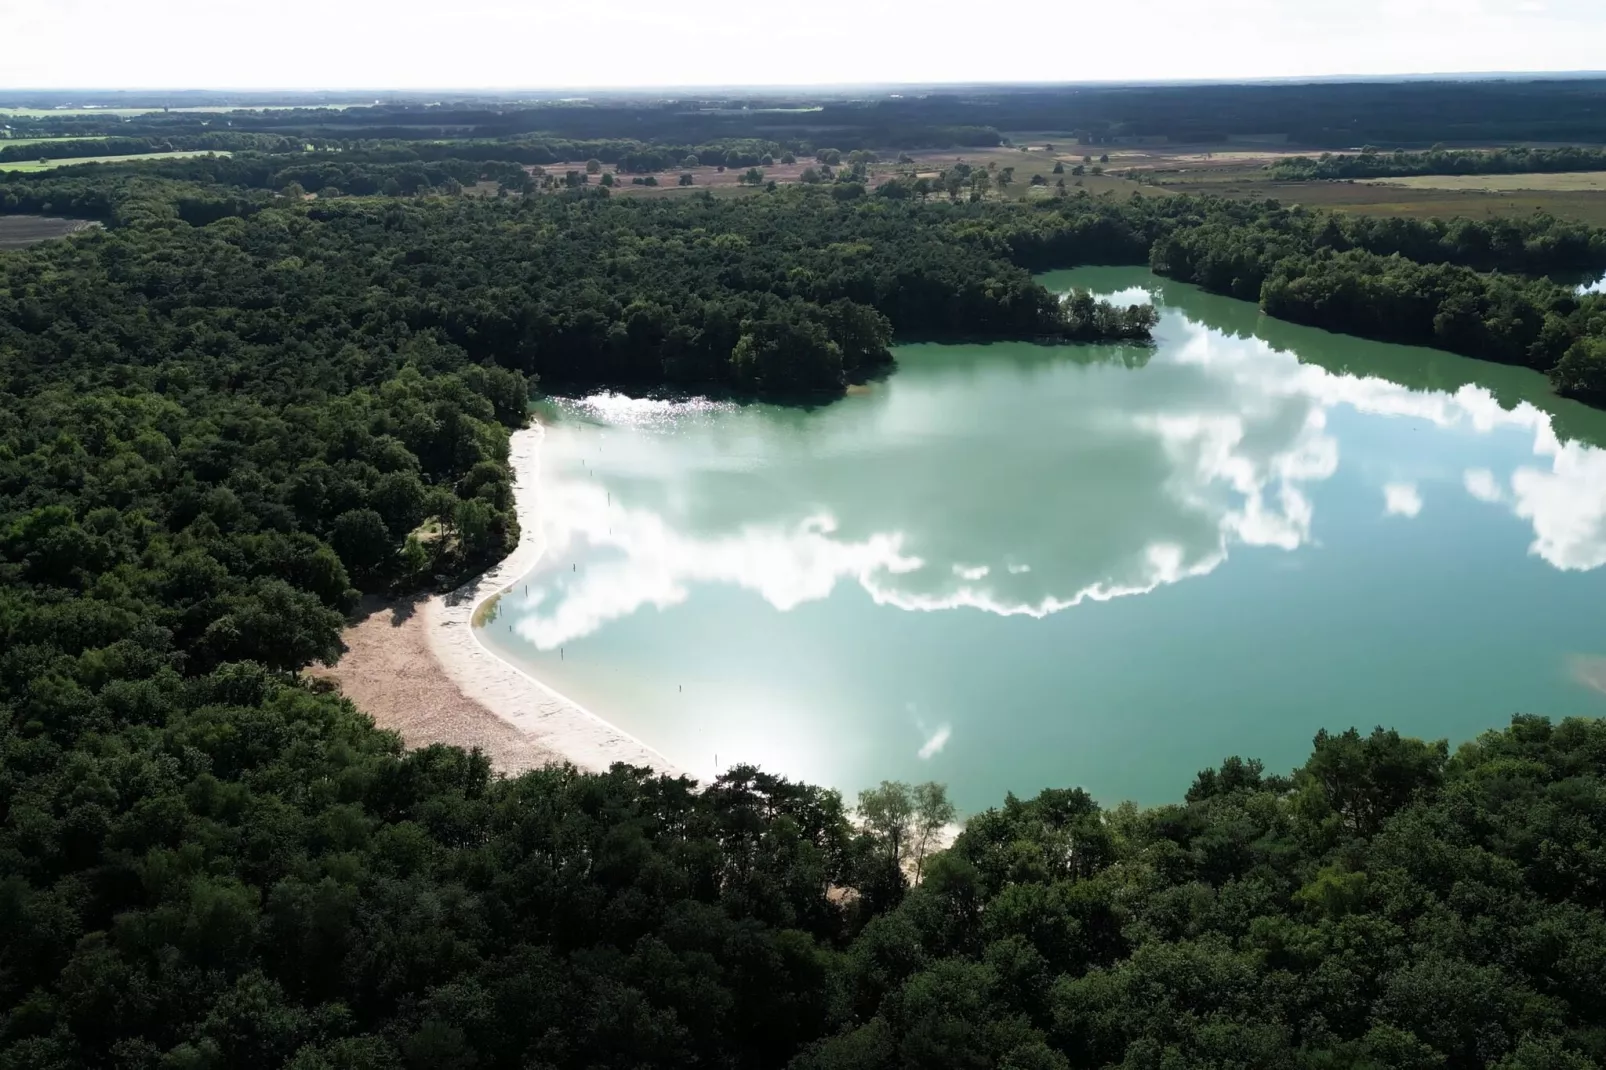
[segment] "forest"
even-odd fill
[[[1606,149],[1579,146],[1539,147],[1514,146],[1489,150],[1436,148],[1422,153],[1399,150],[1391,152],[1364,151],[1352,154],[1325,154],[1315,158],[1301,156],[1279,159],[1271,168],[1273,175],[1282,180],[1337,180],[1425,175],[1456,175],[1550,173],[1606,170]]]
[[[620,766],[597,776],[558,767],[498,778],[482,755],[439,746],[410,751],[304,668],[339,658],[341,628],[361,593],[438,587],[498,559],[517,538],[506,449],[537,381],[827,400],[854,379],[887,371],[894,340],[926,338],[1144,339],[1154,312],[1048,293],[1030,273],[1080,263],[1140,263],[1292,318],[1380,336],[1389,331],[1551,371],[1560,387],[1597,400],[1606,392],[1606,306],[1545,279],[1550,271],[1606,264],[1606,235],[1542,217],[1515,222],[1371,221],[1215,199],[1055,199],[1031,206],[879,192],[847,179],[731,197],[620,198],[595,187],[472,198],[441,180],[412,195],[289,197],[276,185],[303,157],[236,156],[0,177],[0,212],[95,207],[106,228],[0,255],[0,1068],[756,1067],[1421,1067],[1565,1070],[1606,1061],[1606,724],[1525,717],[1456,751],[1380,729],[1318,735],[1306,764],[1283,775],[1231,756],[1157,808],[1105,807],[1070,786],[973,815],[953,848],[922,859],[918,886],[903,876],[914,829],[881,788],[857,806],[880,817],[858,828],[839,793],[739,767],[707,786]]]

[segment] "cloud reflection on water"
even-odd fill
[[[756,593],[781,612],[828,597],[844,581],[856,584],[876,603],[915,612],[971,608],[998,615],[1042,617],[1083,603],[1139,594],[1213,571],[1236,545],[1294,550],[1310,542],[1314,509],[1306,489],[1338,471],[1340,444],[1328,430],[1328,412],[1341,405],[1369,414],[1417,418],[1445,428],[1530,430],[1537,464],[1518,466],[1504,482],[1485,468],[1465,473],[1466,490],[1532,524],[1532,552],[1559,569],[1592,569],[1606,563],[1606,453],[1581,443],[1557,441],[1549,416],[1527,402],[1503,410],[1487,389],[1468,385],[1453,394],[1415,391],[1383,379],[1335,374],[1253,338],[1231,337],[1169,311],[1161,323],[1164,366],[1088,379],[1099,388],[1053,416],[1064,422],[1064,441],[1022,462],[1044,478],[1033,495],[975,458],[989,454],[983,415],[975,427],[946,427],[934,414],[961,410],[907,394],[905,403],[798,426],[795,439],[743,439],[745,450],[707,450],[703,467],[688,472],[666,439],[660,448],[615,438],[605,471],[655,489],[646,503],[615,501],[586,464],[544,462],[539,491],[549,569],[537,576],[516,630],[540,649],[552,649],[650,605],[663,610],[686,600],[697,584],[726,584]],[[715,444],[743,434],[739,407],[600,397],[578,405],[589,417],[631,435],[702,435]],[[859,492],[794,515],[818,464],[841,455],[864,486]],[[911,488],[895,463],[901,447],[922,450],[922,466],[943,470],[948,485]],[[1387,513],[1417,516],[1422,498],[1414,483],[1383,487]],[[1137,457],[1132,471],[1099,478],[1099,450]],[[733,497],[748,509],[737,523],[728,510]],[[697,485],[702,479],[725,479],[718,494]],[[755,481],[733,496],[728,481],[751,477]],[[968,524],[946,522],[961,507],[971,513]],[[680,422],[690,411],[706,421],[690,429]],[[584,557],[584,569],[561,570],[561,562]],[[716,497],[726,499],[723,511],[699,505]],[[1166,376],[1185,383],[1168,393]],[[566,433],[559,424],[547,449]]]

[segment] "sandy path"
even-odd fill
[[[414,604],[397,604],[374,611],[344,635],[349,651],[336,667],[316,673],[338,681],[343,692],[382,727],[397,730],[409,747],[439,743],[482,748],[497,769],[512,774],[555,761],[567,761],[584,770],[602,771],[618,761],[671,773],[680,772],[658,753],[490,652],[479,641],[470,622],[479,604],[503,592],[535,566],[544,551],[536,499],[542,430],[536,425],[512,435],[510,454],[521,540],[510,556],[490,571],[453,592]]]

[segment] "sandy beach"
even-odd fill
[[[507,590],[534,567],[544,551],[539,522],[538,477],[543,430],[535,425],[512,434],[510,453],[521,539],[514,551],[495,568],[452,592],[415,602],[376,604],[344,636],[349,651],[336,666],[312,674],[331,679],[380,726],[398,731],[409,748],[438,743],[481,748],[498,771],[512,774],[554,762],[568,762],[583,770],[602,771],[618,761],[670,773],[680,772],[660,754],[494,654],[481,644],[471,623],[478,607]]]

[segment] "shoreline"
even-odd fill
[[[546,548],[540,534],[537,481],[544,428],[536,422],[511,434],[509,454],[520,540],[509,555],[492,568],[449,593],[431,596],[409,613],[395,603],[388,629],[378,611],[346,632],[349,651],[335,667],[315,673],[338,681],[343,692],[382,727],[399,731],[408,747],[442,743],[483,749],[498,772],[514,773],[564,761],[586,772],[605,772],[614,762],[646,767],[670,776],[684,773],[661,754],[490,650],[480,639],[473,622],[481,607],[503,594],[540,561]]]

